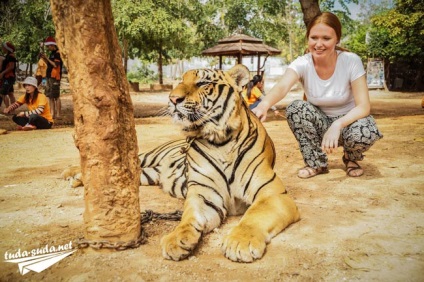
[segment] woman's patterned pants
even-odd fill
[[[327,167],[328,160],[326,153],[321,150],[321,144],[324,134],[334,121],[342,116],[334,117],[329,117],[317,107],[306,101],[296,100],[291,103],[287,106],[286,113],[288,123],[295,137],[299,143],[305,164],[310,167],[316,169],[320,167]],[[342,129],[339,140],[339,146],[343,146],[345,152],[349,160],[362,160],[364,156],[363,152],[367,151],[376,141],[383,137],[377,127],[373,117],[370,115],[356,121]]]

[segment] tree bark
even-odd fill
[[[310,21],[316,16],[321,13],[318,0],[300,0],[301,8],[302,8],[303,18],[304,22],[306,26],[307,27]]]
[[[158,60],[158,68],[159,80],[159,84],[162,85],[163,85],[163,63],[162,48],[160,47],[158,51],[159,55]]]
[[[123,49],[124,59],[124,70],[126,75],[128,72],[128,40],[124,37],[122,41],[123,41],[123,45],[124,51]]]
[[[107,240],[111,242],[138,240],[140,232],[140,211],[138,195],[139,191],[140,175],[137,140],[133,112],[133,107],[129,93],[129,88],[122,62],[122,56],[113,22],[110,0],[87,1],[83,0],[50,0],[56,32],[56,40],[63,59],[68,69],[69,80],[73,95],[75,128],[74,139],[79,152],[85,192],[84,196],[85,204],[84,219],[86,240]]]

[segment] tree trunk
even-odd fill
[[[309,22],[316,16],[321,13],[318,0],[300,0],[301,8],[302,8],[303,18],[305,25],[308,26]]]
[[[106,240],[113,243],[119,241],[129,242],[138,239],[140,232],[140,211],[138,195],[139,191],[140,175],[137,140],[133,115],[133,108],[122,62],[122,57],[114,25],[110,0],[89,1],[81,0],[51,0],[52,13],[55,26],[57,43],[63,59],[68,69],[69,79],[73,95],[75,130],[74,140],[79,152],[85,192],[85,209],[84,213],[85,235],[88,240]]]
[[[384,78],[385,90],[387,90],[391,91],[393,88],[392,82],[390,80],[390,61],[389,59],[383,58],[384,70]]]
[[[123,45],[124,51],[123,49],[124,59],[124,69],[126,75],[128,72],[128,40],[125,38],[123,38]]]
[[[388,59],[384,59],[383,57],[383,63],[384,75],[383,84],[385,91],[390,91],[390,86],[389,88],[390,82],[390,64]]]
[[[163,60],[162,53],[162,49],[161,47],[159,51],[158,66],[159,82],[160,85],[163,85]]]

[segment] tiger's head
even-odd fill
[[[243,85],[247,84],[250,78],[249,70],[243,65],[238,65],[227,71],[205,69],[191,70],[186,72],[183,76],[182,82],[170,93],[168,107],[169,112],[173,118],[174,122],[181,125],[185,134],[189,137],[199,138],[203,138],[212,143],[220,144],[225,142],[238,132],[241,125],[240,112],[247,109],[242,106],[242,98],[240,94]]]

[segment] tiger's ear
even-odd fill
[[[243,86],[244,86],[249,82],[250,78],[250,72],[248,68],[244,65],[242,64],[238,64],[234,66],[234,67],[227,71],[227,72],[234,80],[241,90]]]

